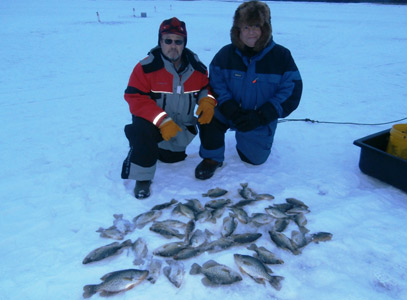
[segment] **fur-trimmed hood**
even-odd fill
[[[263,2],[259,1],[250,1],[242,3],[236,10],[234,17],[233,25],[231,29],[231,41],[238,49],[243,51],[245,49],[245,45],[240,39],[240,28],[243,24],[251,26],[256,25],[260,25],[261,31],[262,33],[259,39],[256,43],[253,49],[256,52],[258,52],[265,48],[265,47],[272,38],[272,34],[271,19],[270,10],[267,4]]]

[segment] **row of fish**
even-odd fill
[[[185,273],[185,268],[182,261],[199,255],[205,252],[212,253],[238,246],[246,245],[247,249],[253,251],[253,256],[234,253],[234,261],[241,273],[247,275],[259,283],[268,283],[278,291],[281,287],[282,276],[272,275],[272,270],[266,265],[275,264],[284,264],[283,260],[265,247],[260,247],[255,243],[263,234],[258,232],[260,227],[269,235],[268,241],[272,241],[274,245],[295,255],[299,255],[304,247],[312,242],[328,241],[332,238],[332,233],[322,232],[311,234],[306,227],[307,221],[305,214],[310,212],[309,207],[296,198],[287,198],[284,203],[270,205],[264,208],[264,212],[258,212],[248,215],[245,207],[264,200],[270,201],[275,198],[269,194],[256,194],[245,182],[237,192],[243,198],[235,203],[231,200],[222,198],[228,191],[218,188],[210,190],[201,196],[212,198],[203,205],[198,199],[188,199],[182,203],[174,199],[166,203],[160,204],[137,216],[131,221],[123,219],[123,215],[114,215],[113,225],[105,229],[99,228],[100,236],[122,241],[126,235],[151,223],[149,230],[169,239],[175,238],[177,241],[165,243],[149,253],[146,241],[141,237],[133,242],[129,239],[122,242],[114,242],[91,251],[83,260],[83,264],[87,264],[120,254],[127,248],[134,254],[133,264],[141,269],[128,269],[107,274],[101,278],[102,283],[95,285],[85,285],[83,297],[87,298],[98,292],[102,295],[109,295],[130,289],[145,279],[154,283],[162,272],[174,286],[181,287]],[[213,260],[209,260],[201,266],[193,262],[189,275],[203,274],[202,283],[207,286],[230,284],[243,280],[241,275],[232,269]],[[218,232],[196,227],[200,224],[216,224],[222,216],[223,220]],[[159,220],[164,210],[172,208],[171,215],[186,217],[186,222],[173,218]],[[234,233],[239,223],[241,227],[253,229],[257,232]],[[292,230],[289,238],[284,232],[291,224],[295,224],[299,230]],[[163,257],[168,265],[162,268],[162,261],[155,257]],[[225,212],[229,213],[223,218]]]

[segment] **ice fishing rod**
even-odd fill
[[[341,122],[329,121],[325,121],[313,120],[308,118],[300,119],[282,119],[278,121],[278,123],[289,122],[304,122],[315,123],[328,124],[347,125],[367,125],[371,126],[380,125],[384,125],[399,122],[407,119],[407,117],[401,119],[387,122],[377,123],[368,123],[348,122]]]

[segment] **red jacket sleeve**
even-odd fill
[[[140,63],[138,63],[131,74],[127,88],[125,92],[124,97],[128,104],[131,114],[136,116],[141,117],[151,122],[158,127],[161,123],[163,119],[167,116],[166,112],[161,109],[150,96],[153,89],[151,85],[152,79],[143,72],[143,69]]]

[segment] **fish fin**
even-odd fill
[[[203,265],[204,268],[208,268],[220,265],[220,264],[213,260],[208,260],[210,261],[205,262]]]
[[[204,286],[211,287],[218,286],[212,282],[206,277],[205,277],[203,278],[202,278],[201,282],[202,282]]]
[[[97,293],[98,289],[101,286],[98,284],[96,285],[85,285],[83,288],[84,291],[83,296],[85,298],[89,298],[93,295]]]
[[[270,285],[275,288],[275,289],[279,291],[281,288],[281,281],[285,278],[281,276],[272,276],[272,277],[269,281]]]
[[[201,273],[201,269],[202,269],[200,265],[196,263],[193,263],[191,267],[191,269],[189,273],[189,274],[194,275]]]
[[[256,244],[252,243],[254,244],[252,244],[248,247],[246,248],[249,250],[257,251],[255,250],[258,248]]]
[[[101,232],[102,234],[105,230],[105,229],[101,227],[100,226],[98,230],[95,231],[97,232]]]

